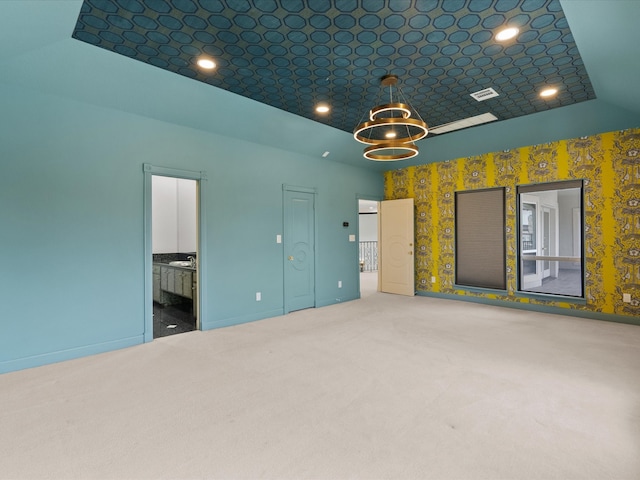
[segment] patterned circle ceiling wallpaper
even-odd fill
[[[380,102],[380,78],[388,73],[398,75],[401,92],[431,128],[488,112],[494,114],[499,121],[596,98],[594,92],[558,0],[146,0],[84,0],[72,37],[114,52],[351,133],[369,109]],[[517,38],[499,43],[494,35],[505,26],[519,27]],[[500,95],[478,103],[470,94],[491,87]],[[217,68],[207,72],[195,64],[202,55],[215,60]],[[549,100],[540,99],[539,91],[547,85],[560,89],[557,96]],[[315,113],[315,104],[325,100],[332,108],[326,116]]]

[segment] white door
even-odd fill
[[[520,228],[521,232],[521,256],[523,261],[520,266],[521,284],[521,289],[525,290],[542,286],[542,261],[531,260],[526,259],[542,255],[542,249],[540,246],[542,239],[539,226],[541,217],[539,213],[540,209],[538,196],[523,194],[521,196]]]
[[[551,245],[551,215],[550,208],[546,207],[543,207],[542,212],[542,249],[540,254],[543,256],[551,256],[551,251],[550,247]],[[549,260],[543,260],[543,279],[547,278],[551,275],[550,271],[550,267],[551,263]]]
[[[557,205],[544,205],[542,208],[543,215],[542,226],[542,243],[543,249],[541,254],[544,256],[549,256],[553,257],[558,255],[559,247],[559,226],[558,224]],[[543,261],[543,278],[551,277],[556,278],[558,275],[559,261]]]
[[[411,296],[415,296],[414,257],[414,204],[413,199],[402,199],[381,202],[379,214],[380,238],[379,264],[380,280],[380,291],[384,292]]]

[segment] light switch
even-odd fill
[[[352,234],[350,234],[349,237],[349,242],[355,242],[356,240],[356,235]]]
[[[281,244],[282,242],[282,237],[279,233],[277,236],[276,234],[276,242],[277,244]]]

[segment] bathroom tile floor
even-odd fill
[[[154,317],[153,326],[153,338],[163,337],[195,330],[195,320],[192,309],[192,304],[188,303],[173,305],[164,307],[154,302],[153,307]]]

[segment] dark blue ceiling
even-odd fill
[[[500,121],[596,98],[593,89],[559,2],[555,0],[251,0],[84,0],[72,37],[117,53],[349,132],[362,120],[363,113],[379,102],[380,77],[387,74],[398,75],[403,93],[424,120],[432,127],[485,113],[493,113]],[[516,26],[521,30],[515,39],[502,43],[495,40],[495,33],[505,26]],[[490,86],[500,95],[479,103],[469,95]],[[216,61],[217,69],[203,72],[195,63],[203,55]],[[547,85],[559,88],[558,96],[549,100],[540,99],[539,92]],[[313,109],[320,100],[331,104],[331,112],[323,117]]]

